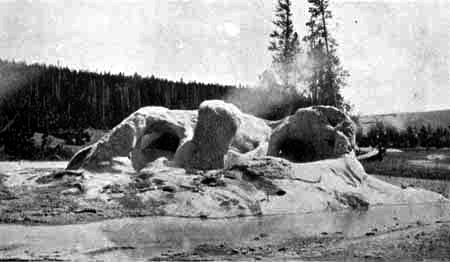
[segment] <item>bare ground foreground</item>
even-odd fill
[[[81,203],[72,199],[72,190],[77,187],[71,179],[76,173],[71,174],[59,183],[46,184],[46,179],[53,179],[50,175],[66,166],[67,162],[1,162],[0,167],[2,174],[0,188],[0,249],[0,261],[203,261],[251,261],[255,260],[272,261],[450,261],[450,203],[444,202],[410,205],[371,206],[368,211],[353,211],[349,210],[242,217],[219,219],[186,218],[148,215],[158,215],[158,210],[149,210],[134,203],[132,198],[122,198],[127,202],[128,210],[108,208],[95,202]],[[6,176],[11,184],[11,174],[15,174],[13,183],[25,186],[12,189],[4,185]],[[31,181],[37,181],[32,189],[28,188]]]

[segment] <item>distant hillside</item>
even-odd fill
[[[379,120],[385,124],[393,126],[401,130],[405,129],[409,126],[418,127],[429,125],[433,128],[435,128],[439,126],[444,127],[448,127],[450,124],[450,110],[441,110],[437,111],[417,112],[398,113],[360,116],[360,122],[363,128],[364,133]]]

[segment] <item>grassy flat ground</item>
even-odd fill
[[[373,162],[361,161],[367,173],[372,174],[376,174],[377,178],[381,179],[393,184],[405,187],[410,186],[419,187],[440,193],[447,197],[450,197],[450,149],[432,149],[428,150],[422,149],[408,149],[404,150],[389,150],[382,161],[371,161]]]

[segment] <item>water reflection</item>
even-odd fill
[[[403,227],[420,221],[424,223],[433,223],[437,220],[450,218],[450,205],[446,203],[433,203],[421,205],[389,206],[375,207],[365,212],[356,211],[324,212],[305,214],[295,214],[211,220],[166,217],[134,219],[113,220],[103,226],[102,230],[110,240],[118,245],[139,245],[150,253],[161,252],[169,248],[177,250],[189,250],[198,245],[204,243],[212,244],[229,243],[237,245],[244,245],[263,233],[268,235],[265,239],[266,243],[317,235],[326,232],[330,234],[341,232],[344,237],[353,237],[360,236],[374,229],[379,231]]]
[[[264,235],[263,240],[265,244],[278,244],[288,240],[318,235],[324,232],[331,234],[341,231],[343,237],[357,237],[375,229],[380,232],[393,229],[405,227],[418,221],[422,223],[433,223],[438,220],[450,220],[450,204],[441,202],[418,205],[390,206],[371,207],[367,212],[360,212],[347,210],[338,212],[320,212],[305,214],[290,214],[256,217],[249,217],[225,219],[209,219],[205,220],[189,218],[163,217],[128,218],[79,225],[47,226],[0,225],[0,247],[20,243],[19,247],[8,252],[9,256],[23,255],[25,251],[32,251],[36,254],[52,254],[56,250],[62,255],[75,257],[87,254],[89,250],[100,250],[109,247],[134,247],[134,249],[119,250],[96,255],[96,259],[104,257],[109,261],[114,258],[137,260],[159,255],[163,252],[171,251],[191,250],[201,243],[215,244],[228,243],[234,246],[243,246],[249,243],[254,243],[256,237]]]

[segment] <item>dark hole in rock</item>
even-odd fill
[[[286,191],[282,190],[278,190],[276,193],[276,195],[281,196],[285,195],[286,193]]]
[[[174,186],[166,185],[168,186],[163,186],[162,189],[162,191],[172,193],[176,192],[176,188]]]
[[[177,136],[171,133],[166,132],[150,143],[147,147],[149,149],[156,149],[166,151],[175,152],[179,146],[180,140]]]
[[[317,155],[314,147],[312,143],[297,139],[288,138],[281,142],[278,148],[278,152],[277,156],[288,160],[292,162],[308,162],[316,160]]]
[[[159,158],[164,157],[170,160],[174,157],[176,151],[180,143],[180,138],[170,130],[168,132],[167,128],[165,131],[154,130],[144,135],[141,139],[140,145],[141,155],[137,154],[138,162],[144,163],[148,163],[153,161]],[[146,165],[139,167],[141,168]]]
[[[225,186],[225,182],[222,180],[215,177],[206,177],[201,180],[201,182],[202,184],[213,187],[220,186]]]

